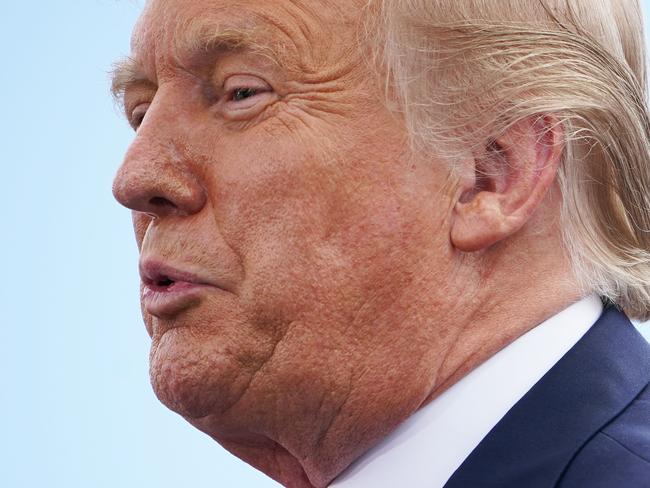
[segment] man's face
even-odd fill
[[[116,198],[132,209],[143,274],[143,313],[151,341],[151,379],[161,401],[244,457],[247,444],[272,442],[293,453],[311,451],[343,435],[361,447],[384,433],[370,433],[373,424],[395,425],[423,401],[435,379],[430,367],[432,320],[446,311],[451,300],[446,283],[453,275],[448,231],[453,197],[446,173],[435,161],[418,159],[409,151],[402,122],[384,107],[382,85],[364,61],[356,35],[363,17],[362,2],[291,0],[154,0],[149,3],[134,34],[133,55],[139,65],[125,92],[125,107],[138,132],[113,185]],[[206,33],[223,35],[221,41],[202,46]]]

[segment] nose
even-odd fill
[[[203,208],[206,202],[205,190],[191,170],[191,163],[178,145],[163,137],[158,138],[153,130],[148,130],[137,137],[127,152],[124,160],[115,177],[113,184],[113,194],[117,201],[126,207],[159,218],[171,215],[187,216],[197,213]]]

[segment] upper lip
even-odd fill
[[[191,283],[199,285],[204,285],[219,286],[210,281],[193,273],[181,269],[161,261],[153,259],[145,259],[140,261],[139,268],[141,279],[145,285],[152,286],[166,286],[174,282],[182,282]]]

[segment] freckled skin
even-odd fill
[[[362,58],[355,37],[364,1],[296,1],[154,0],[149,2],[134,34],[133,48],[154,87],[136,87],[126,94],[126,103],[147,103],[146,115],[115,179],[114,192],[118,200],[131,208],[140,252],[195,267],[227,284],[227,290],[212,290],[175,317],[156,317],[143,310],[151,345],[151,381],[160,400],[243,459],[289,487],[323,486],[455,378],[522,332],[509,329],[496,341],[492,329],[467,333],[473,317],[486,302],[508,318],[517,314],[493,304],[495,295],[507,288],[482,290],[479,278],[489,273],[476,267],[477,258],[464,256],[450,242],[459,185],[440,162],[411,155],[402,122],[384,107],[382,87]],[[256,55],[230,52],[214,63],[212,75],[180,69],[170,53],[177,26],[202,14],[221,19],[263,19],[267,35],[289,40],[282,67],[272,66]],[[228,108],[215,112],[206,97],[206,85],[221,86],[228,73],[251,76],[271,86],[245,117],[233,121]],[[515,278],[516,272],[502,265],[489,279]],[[518,324],[528,324],[549,310],[530,310]],[[537,272],[530,266],[527,280]]]

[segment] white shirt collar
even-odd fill
[[[354,463],[331,484],[329,488],[392,488],[396,486],[408,486],[412,488],[429,488],[442,487],[466,458],[497,423],[554,364],[580,339],[602,314],[603,306],[598,296],[588,296],[537,326],[500,351],[414,414],[382,441]]]

